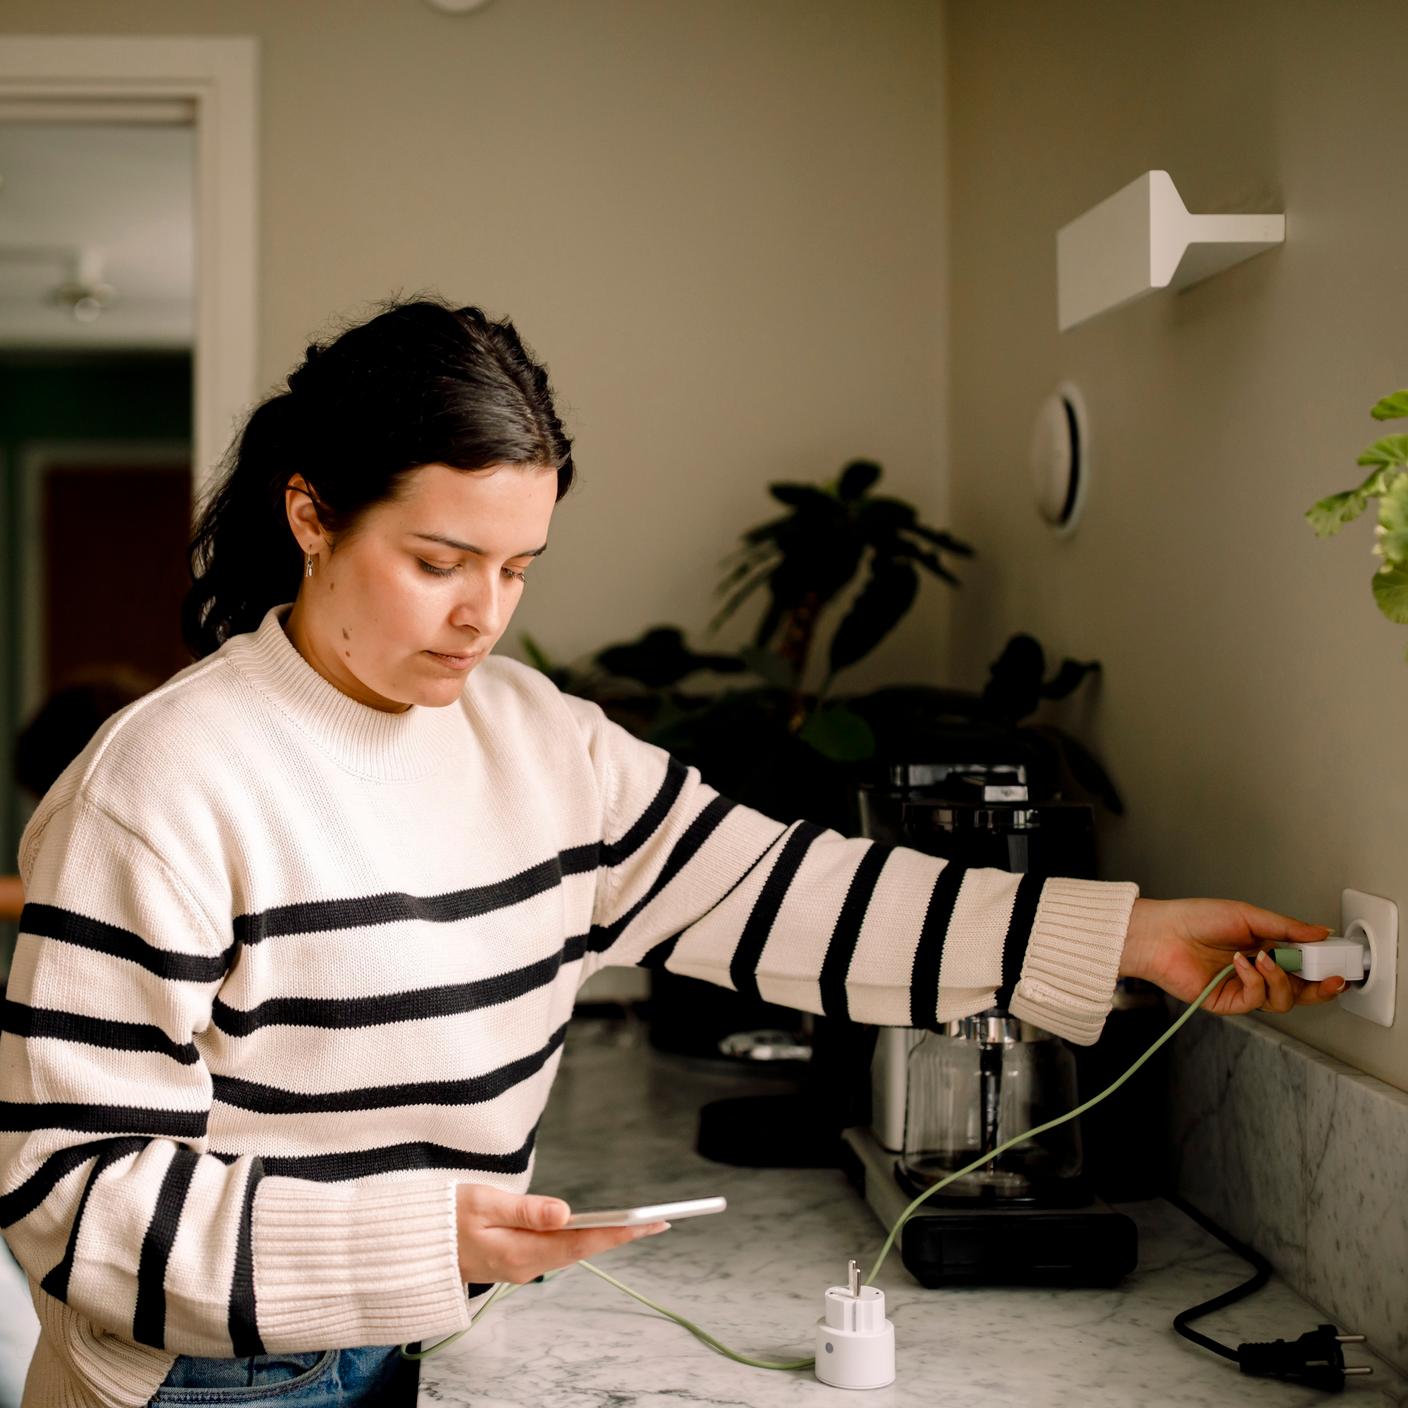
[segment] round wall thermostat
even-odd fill
[[[1084,402],[1077,388],[1072,383],[1062,383],[1040,406],[1033,426],[1030,447],[1030,464],[1038,511],[1043,520],[1052,525],[1060,537],[1073,532],[1083,507],[1089,481],[1089,444]]]

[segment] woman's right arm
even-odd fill
[[[45,1295],[102,1329],[169,1354],[225,1356],[399,1342],[451,1332],[468,1322],[459,1268],[456,1187],[444,1174],[359,1186],[264,1175],[258,1156],[206,1152],[214,1083],[197,1042],[212,1020],[212,1001],[234,957],[233,944],[181,880],[182,868],[81,792],[54,810],[21,862],[26,895],[0,1042],[0,1227],[21,1265]]]

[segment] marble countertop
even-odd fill
[[[759,1358],[809,1357],[825,1288],[842,1280],[850,1256],[868,1273],[885,1235],[875,1216],[839,1171],[738,1169],[705,1161],[693,1151],[698,1106],[709,1100],[776,1086],[744,1087],[735,1073],[660,1054],[648,1045],[641,1023],[575,1020],[539,1139],[534,1189],[589,1207],[721,1194],[730,1200],[726,1214],[679,1222],[667,1233],[616,1250],[596,1263],[632,1288],[695,1322],[731,1348]],[[1117,1288],[1104,1290],[922,1289],[892,1254],[878,1278],[896,1334],[897,1380],[856,1400],[876,1408],[1079,1405],[1083,1408],[1226,1404],[1289,1407],[1325,1402],[1325,1394],[1276,1381],[1244,1377],[1229,1363],[1175,1336],[1169,1325],[1176,1312],[1246,1279],[1246,1265],[1166,1202],[1123,1203],[1140,1228],[1139,1268]],[[681,1404],[775,1408],[842,1402],[848,1392],[817,1383],[810,1371],[778,1372],[738,1365],[579,1267],[526,1287],[496,1305],[470,1333],[423,1364],[419,1404],[535,1405],[539,1408],[677,1408]],[[1198,1323],[1222,1342],[1292,1338],[1326,1318],[1277,1278],[1254,1296]],[[1373,1364],[1374,1375],[1349,1380],[1342,1401],[1368,1408],[1408,1405],[1408,1381],[1356,1345],[1349,1361]]]

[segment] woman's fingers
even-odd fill
[[[1265,1001],[1266,991],[1265,981],[1255,966],[1240,951],[1235,953],[1233,958],[1235,971],[1242,984],[1242,991],[1239,998],[1234,1000],[1234,1008],[1240,1012],[1247,1012],[1260,1008]]]
[[[1288,974],[1277,965],[1265,949],[1256,955],[1255,965],[1266,986],[1266,1006],[1271,1011],[1281,1013],[1289,1011],[1295,1004],[1295,996]]]

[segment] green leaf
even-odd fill
[[[942,530],[935,530],[915,523],[906,530],[929,541],[941,549],[960,555],[971,557],[975,552],[972,546]]]
[[[1371,410],[1372,417],[1381,421],[1408,417],[1408,390],[1400,390],[1380,400]]]
[[[1361,465],[1376,465],[1384,467],[1408,466],[1408,434],[1395,434],[1381,439],[1365,449],[1358,457],[1356,462]]]
[[[769,493],[780,502],[799,511],[821,513],[829,516],[837,512],[839,504],[832,494],[813,485],[794,483],[775,483],[768,486]]]
[[[674,686],[688,675],[700,670],[707,670],[719,673],[739,673],[744,667],[735,656],[695,653],[686,646],[681,632],[676,627],[655,627],[644,633],[637,641],[605,648],[595,656],[598,665],[611,673],[657,689]]]
[[[838,627],[830,645],[829,671],[832,676],[863,658],[880,642],[907,612],[918,590],[918,574],[908,562],[877,557],[873,560],[869,579],[853,601],[849,611]]]
[[[1408,475],[1399,474],[1380,499],[1378,517],[1380,532],[1376,533],[1378,547],[1386,563],[1391,566],[1408,567]]]
[[[1408,568],[1401,566],[1392,566],[1387,569],[1376,572],[1372,579],[1373,594],[1380,610],[1387,618],[1399,624],[1408,624]]]
[[[855,762],[873,757],[876,749],[876,739],[870,725],[860,716],[841,704],[825,705],[810,716],[797,736],[825,757],[836,762]]]
[[[1332,537],[1362,513],[1367,505],[1367,500],[1356,491],[1343,491],[1318,501],[1303,515],[1319,538]]]
[[[862,497],[881,476],[882,470],[879,464],[866,460],[857,460],[849,463],[842,472],[839,480],[838,493],[840,499],[847,502],[855,501]]]

